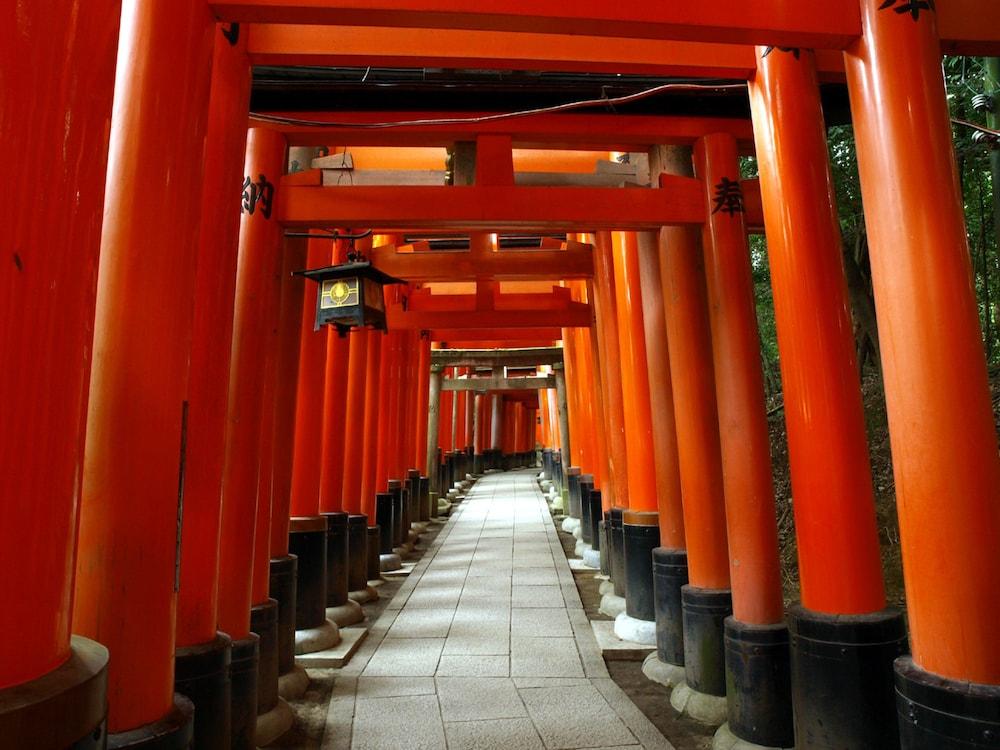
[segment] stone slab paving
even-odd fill
[[[338,673],[327,716],[323,750],[488,750],[514,747],[519,750],[674,749],[610,678],[533,471],[489,474],[476,483],[376,622],[355,658]]]

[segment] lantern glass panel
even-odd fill
[[[385,305],[382,285],[374,280],[365,278],[364,281],[364,298],[365,306],[381,313],[385,313]]]
[[[324,280],[321,284],[320,308],[326,310],[357,306],[360,301],[360,279],[356,277],[349,278]]]

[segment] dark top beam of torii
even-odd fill
[[[531,348],[503,349],[441,349],[431,351],[431,364],[446,367],[468,367],[491,368],[512,367],[519,368],[563,364],[563,349],[559,347],[533,347]]]

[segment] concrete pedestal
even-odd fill
[[[615,635],[623,640],[645,645],[656,646],[656,622],[632,617],[626,612],[622,612],[615,619],[614,629]]]
[[[327,650],[339,643],[340,639],[339,628],[335,623],[325,619],[323,624],[315,628],[296,630],[295,654],[298,655]]]
[[[657,653],[653,652],[645,658],[642,668],[643,674],[650,680],[668,688],[673,688],[685,681],[685,668],[681,665],[676,665],[661,661]]]

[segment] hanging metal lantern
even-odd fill
[[[334,325],[342,335],[354,327],[370,326],[383,331],[387,330],[383,288],[388,285],[406,283],[380,271],[367,262],[354,262],[339,265],[303,271],[297,273],[320,284],[317,299],[315,330],[319,330],[324,325]]]

